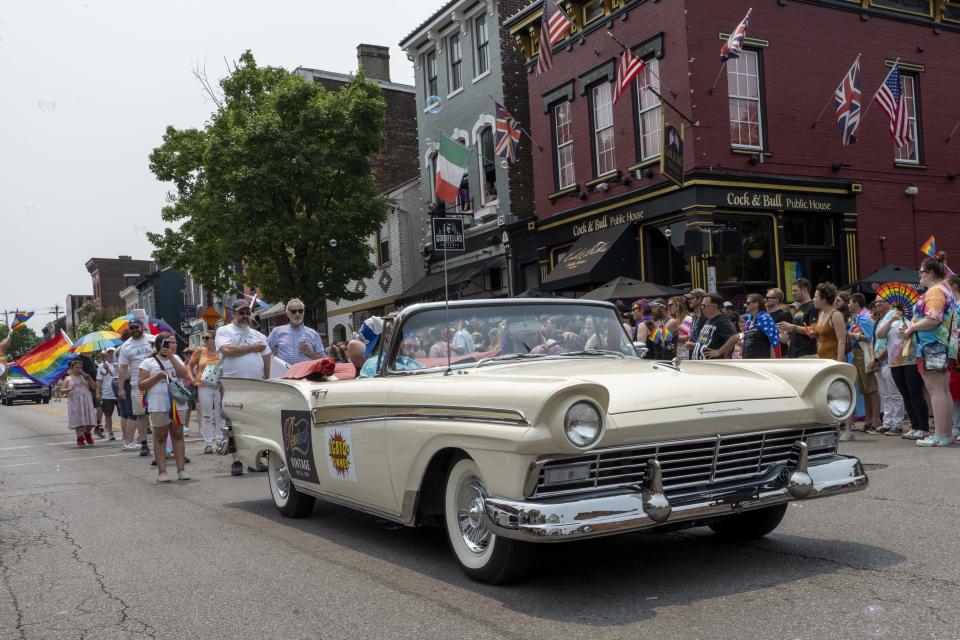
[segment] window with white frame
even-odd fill
[[[389,220],[383,222],[378,230],[375,238],[377,254],[377,266],[379,267],[390,262],[389,222]]]
[[[571,124],[571,106],[569,101],[557,103],[553,108],[553,116],[555,132],[557,179],[558,188],[563,189],[574,184],[576,180],[574,168],[573,143]]]
[[[456,32],[448,38],[449,82],[449,92],[452,93],[462,88],[462,58],[461,43],[459,33]]]
[[[920,164],[919,138],[917,86],[917,76],[901,73],[908,118],[908,124],[911,134],[911,141],[897,149],[895,159],[897,163],[912,164]]]
[[[638,127],[640,146],[640,160],[644,161],[659,156],[661,141],[661,101],[657,94],[660,92],[658,60],[654,58],[645,62],[644,68],[638,76],[637,82],[638,106]]]
[[[593,118],[595,165],[596,176],[599,176],[616,170],[612,99],[612,84],[608,81],[593,87],[591,91]]]
[[[425,82],[426,96],[432,96],[437,95],[438,87],[438,81],[436,51],[435,49],[426,53],[424,65]]]
[[[759,59],[759,54],[755,51],[744,49],[739,58],[731,58],[726,62],[727,70],[729,110],[731,145],[735,148],[763,150],[763,135]]]
[[[487,126],[480,130],[478,138],[478,159],[481,178],[483,182],[482,187],[482,203],[486,204],[497,200],[496,176],[494,146],[494,135],[492,127]]]
[[[475,71],[475,77],[481,75],[489,70],[489,39],[486,14],[482,14],[474,20]]]

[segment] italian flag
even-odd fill
[[[435,194],[437,198],[447,203],[455,203],[463,176],[466,170],[471,150],[445,135],[441,132],[440,137],[439,150],[435,180]]]

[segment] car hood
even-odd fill
[[[601,385],[607,389],[610,397],[608,413],[613,414],[706,403],[795,397],[799,395],[797,390],[780,377],[758,367],[730,366],[726,363],[685,361],[681,363],[679,372],[668,364],[634,359],[584,358],[551,359],[495,365],[479,369],[473,372],[492,379],[520,377],[528,381],[532,378],[577,380]]]

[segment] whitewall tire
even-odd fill
[[[286,517],[301,518],[309,515],[313,508],[315,502],[315,498],[298,491],[291,480],[283,457],[271,451],[269,457],[267,468],[271,493],[275,505],[279,512]]]

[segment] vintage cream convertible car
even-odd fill
[[[254,466],[266,455],[270,490],[276,506],[284,516],[303,517],[311,512],[315,497],[409,526],[435,523],[445,527],[455,556],[468,576],[484,582],[501,583],[520,578],[529,564],[535,543],[562,542],[649,529],[662,531],[704,524],[723,537],[744,538],[763,536],[778,526],[789,502],[862,490],[868,482],[859,459],[838,454],[837,423],[853,411],[853,366],[824,360],[643,361],[619,321],[615,307],[607,303],[561,299],[467,300],[415,305],[388,319],[375,357],[376,376],[363,379],[316,382],[306,380],[226,381],[225,410],[230,417],[244,463]]]

